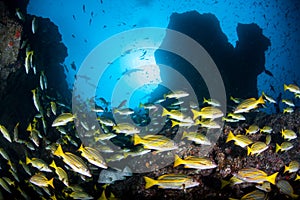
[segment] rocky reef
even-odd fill
[[[238,40],[235,47],[230,44],[226,36],[222,31],[219,20],[212,14],[201,14],[196,11],[181,13],[182,14],[173,13],[170,18],[168,28],[185,34],[199,43],[206,50],[213,60],[218,68],[223,79],[226,91],[227,97],[233,96],[237,96],[241,98],[257,97],[257,76],[264,71],[265,67],[265,52],[271,44],[269,39],[264,36],[260,27],[255,24],[237,24],[237,30]],[[189,81],[199,99],[203,99],[204,96],[208,96],[205,83],[201,76],[194,76],[199,73],[196,72],[193,66],[182,58],[169,52],[161,50],[157,50],[155,54],[156,62],[162,64],[173,67]],[[168,81],[168,77],[161,71],[162,77],[162,81]],[[170,39],[167,37],[173,37],[166,34],[165,40]],[[196,55],[198,53],[192,52]]]
[[[19,121],[21,130],[27,126],[30,119],[35,113],[35,109],[33,103],[31,90],[36,88],[39,83],[39,77],[42,70],[48,79],[48,89],[47,94],[55,98],[59,97],[67,104],[70,102],[71,96],[65,77],[64,70],[60,63],[63,63],[67,53],[67,49],[62,42],[61,36],[56,25],[52,23],[49,19],[35,17],[37,22],[38,27],[35,34],[32,33],[32,20],[34,16],[26,14],[26,8],[28,1],[8,1],[0,1],[1,18],[0,19],[0,36],[1,40],[0,49],[0,79],[1,83],[0,88],[0,108],[1,112],[0,119],[0,124],[5,124],[10,131]],[[24,66],[26,54],[26,50],[29,46],[34,53],[33,58],[33,64],[37,70],[35,75],[32,69],[26,75]],[[17,9],[24,16],[24,20],[19,19],[16,14]]]

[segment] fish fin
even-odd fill
[[[191,110],[193,114],[193,120],[195,120],[199,115],[199,111],[192,109]]]
[[[171,121],[172,123],[171,128],[173,128],[175,126],[181,124],[179,122],[172,120]]]
[[[258,104],[265,104],[265,102],[263,98],[263,96],[260,96],[258,100],[257,101]]]
[[[142,143],[142,139],[138,134],[134,134],[133,138],[134,142],[134,145],[141,144]]]
[[[222,189],[226,186],[230,184],[230,181],[222,180],[221,181],[221,189]]]
[[[169,113],[169,111],[167,109],[163,108],[163,111],[161,115],[164,116],[168,115]]]
[[[175,153],[175,159],[173,167],[175,167],[179,165],[183,164],[183,160],[177,155]]]
[[[276,183],[276,179],[278,172],[275,173],[269,176],[267,176],[266,180],[274,185],[276,184],[275,181]]]
[[[276,153],[280,150],[281,150],[281,146],[276,143],[276,151],[275,149]]]
[[[230,131],[227,138],[226,143],[235,139],[235,137],[232,132],[233,131]]]
[[[54,160],[53,160],[51,164],[49,166],[54,168],[55,170],[57,167]]]
[[[150,178],[146,176],[144,176],[144,179],[146,183],[145,188],[146,189],[147,189],[157,184],[158,182],[159,181]]]
[[[185,130],[182,134],[182,138],[180,139],[182,139],[188,136],[186,135],[188,134]]]
[[[54,187],[53,182],[54,178],[52,178],[47,182],[49,186],[50,185],[54,190]]]
[[[30,158],[27,156],[26,157],[26,165],[30,164],[31,162]]]
[[[284,90],[285,92],[288,88],[288,87],[285,83],[284,85]]]
[[[248,145],[247,147],[247,156],[251,155],[252,151],[252,150]]]
[[[59,157],[64,155],[64,153],[60,144],[59,144],[57,148],[54,153],[54,155],[59,156]]]

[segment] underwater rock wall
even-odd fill
[[[230,44],[226,36],[222,31],[219,21],[213,14],[200,14],[196,11],[181,13],[172,13],[168,27],[170,29],[175,30],[187,35],[197,41],[209,54],[217,66],[223,79],[228,100],[230,96],[233,96],[242,98],[257,97],[258,95],[257,84],[257,76],[265,70],[265,52],[271,44],[269,39],[262,34],[262,29],[255,24],[238,24],[237,27],[238,40],[235,48]],[[156,50],[155,56],[157,63],[161,63],[172,67],[177,70],[189,80],[195,92],[198,96],[198,99],[202,99],[204,95],[207,97],[206,85],[200,76],[195,77],[195,73],[197,73],[189,63],[178,56],[171,53],[160,50]],[[161,79],[165,79],[163,75]]]
[[[44,71],[48,81],[48,86],[47,95],[56,98],[61,98],[66,104],[70,104],[71,94],[66,83],[63,66],[60,65],[64,60],[67,55],[67,49],[61,41],[62,39],[57,27],[48,19],[36,17],[38,27],[35,34],[32,33],[32,21],[33,17],[25,13],[28,1],[15,1],[10,0],[6,1],[0,1],[0,9],[1,13],[0,24],[0,36],[1,40],[0,47],[0,98],[0,108],[1,112],[0,119],[0,124],[4,124],[11,131],[17,122],[22,122],[20,125],[21,130],[24,130],[35,113],[31,90],[35,89],[39,84],[39,78],[41,71]],[[36,75],[31,68],[27,75],[24,66],[26,54],[26,47],[30,47],[34,52],[33,59],[33,64],[36,68]],[[18,19],[16,13],[16,7],[25,16],[25,21]],[[27,40],[27,45],[21,49],[22,44]]]

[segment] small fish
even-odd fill
[[[28,51],[26,48],[26,51],[25,64],[24,63],[26,73],[27,75],[32,64],[32,59],[34,52],[32,51]]]
[[[28,166],[29,165],[27,165],[22,161],[20,159],[19,163],[23,168],[26,173],[31,176],[32,175],[30,170]]]
[[[295,104],[290,100],[286,99],[282,99],[282,102],[291,107],[295,107]]]
[[[38,112],[41,112],[42,107],[41,107],[38,95],[38,90],[36,89],[35,89],[31,90],[31,91],[33,95],[33,99],[34,105]]]
[[[299,162],[298,162],[294,160],[295,161],[291,161],[288,166],[285,166],[284,173],[287,172],[291,173],[296,172],[299,170],[300,166]]]
[[[168,111],[167,109],[163,108],[163,111],[161,115],[162,117],[164,116],[168,116],[168,118],[176,120],[182,122],[190,123],[194,123],[194,121],[189,117],[185,115],[178,110],[172,110]]]
[[[47,172],[51,172],[53,171],[49,168],[47,163],[41,159],[37,158],[31,158],[30,160],[30,158],[26,156],[26,165],[32,164],[31,165],[41,171]]]
[[[82,7],[84,14],[86,12],[86,8],[84,4],[83,3],[83,7]]]
[[[238,173],[234,174],[237,178],[244,180],[245,182],[262,183],[265,181],[267,181],[275,185],[275,183],[278,172],[275,173],[269,176],[264,172],[258,169],[254,168],[244,168],[240,170],[239,169]]]
[[[85,176],[90,177],[92,176],[88,168],[82,159],[75,155],[69,152],[63,152],[61,145],[59,144],[57,148],[54,153],[55,156],[61,157],[66,164],[74,171]]]
[[[197,144],[207,145],[211,145],[211,143],[208,138],[204,135],[200,133],[196,132],[188,132],[184,131],[182,135],[182,139],[185,138],[186,138],[191,141],[195,142]]]
[[[20,8],[16,8],[16,14],[19,19],[24,22],[25,20],[25,18],[23,14],[20,10]]]
[[[281,130],[282,136],[283,138],[288,140],[289,141],[293,139],[296,139],[297,138],[297,134],[293,131],[288,129],[284,130],[283,129]]]
[[[158,185],[159,188],[168,189],[182,189],[184,190],[190,188],[195,187],[199,185],[199,182],[195,181],[192,177],[186,175],[180,174],[166,174],[161,176],[156,180],[155,180],[146,176],[144,176],[144,179],[146,183],[145,188],[146,189],[147,189],[155,185]]]
[[[276,142],[276,151],[275,149],[276,153],[280,151],[279,150],[283,151],[287,151],[291,149],[292,147],[293,149],[293,144],[289,142],[284,142],[280,145],[279,146]]]
[[[178,125],[180,127],[190,127],[198,124],[194,123],[186,122],[180,122],[173,120],[171,120],[172,125],[171,126],[172,128]]]
[[[55,102],[53,101],[51,101],[50,104],[52,113],[55,115],[57,114],[57,107]]]
[[[234,136],[234,134],[230,131],[227,138],[226,143],[233,140],[234,141],[236,142],[234,144],[239,146],[243,148],[253,143],[253,141],[246,136],[244,135],[238,135]]]
[[[53,182],[53,178],[52,178],[49,180],[47,179],[43,173],[38,173],[34,175],[30,178],[30,180],[29,181],[35,185],[39,186],[40,187],[45,187],[52,186],[50,187],[54,188]]]
[[[172,92],[168,94],[166,94],[164,95],[164,99],[171,98],[175,98],[177,99],[189,96],[189,94],[187,92],[180,90]]]
[[[212,161],[208,158],[203,157],[199,158],[200,157],[189,156],[184,159],[182,159],[177,155],[175,155],[175,160],[173,168],[174,167],[175,167],[182,164],[184,165],[184,168],[190,168],[203,170],[206,169],[212,169],[217,167],[217,165]]]
[[[141,144],[143,144],[145,149],[149,149],[156,150],[161,151],[159,152],[173,150],[178,148],[174,141],[164,136],[160,135],[147,135],[142,138],[140,137],[136,134],[133,135],[134,145]]]
[[[99,173],[98,183],[107,184],[112,184],[116,181],[121,180],[125,180],[127,176],[132,176],[132,170],[128,167],[127,166],[121,171],[122,170],[110,169],[105,169],[101,170],[100,175]]]
[[[74,191],[70,194],[66,196],[68,196],[72,198],[72,199],[85,200],[93,199],[95,198],[91,196],[87,193],[83,191]]]
[[[35,17],[33,17],[32,24],[32,33],[35,34],[37,29],[37,21]]]
[[[91,17],[89,21],[89,27],[91,25],[92,21]]]
[[[289,91],[296,94],[300,94],[300,89],[297,85],[293,84],[289,84],[289,85],[284,84],[284,91],[288,90]]]
[[[261,184],[257,184],[255,187],[266,192],[270,192],[272,190],[271,185],[269,182],[266,181]]]
[[[296,199],[300,196],[296,194],[295,195],[293,188],[288,181],[284,180],[279,180],[276,185],[280,191],[280,192],[289,196],[295,199]]]
[[[75,121],[73,120],[77,117],[71,113],[63,113],[61,114],[53,121],[52,126],[53,127],[61,126],[65,125],[69,122]]]
[[[245,134],[247,135],[248,134],[254,134],[258,132],[259,131],[259,127],[256,125],[254,124],[250,126],[249,125],[248,129],[244,129],[246,130]]]
[[[114,109],[114,113],[117,113],[121,115],[130,115],[134,113],[134,110],[133,110],[129,108],[124,108],[126,109]]]
[[[11,191],[9,185],[7,185],[7,184],[1,177],[0,179],[0,183],[1,187],[9,193],[11,193]]]
[[[266,198],[266,197],[265,193],[259,190],[255,190],[251,192],[243,196],[242,196],[241,200],[265,200]]]
[[[60,181],[64,183],[64,185],[68,186],[67,187],[69,186],[69,182],[67,172],[66,174],[65,170],[60,167],[57,166],[54,160],[53,160],[51,164],[49,166],[54,168],[55,169],[55,173],[57,174]]]
[[[111,120],[107,118],[103,117],[98,117],[97,119],[102,125],[109,126],[115,126],[116,124]]]
[[[90,163],[95,165],[101,168],[107,169],[107,165],[104,159],[101,155],[101,153],[97,150],[93,148],[89,147],[83,147],[82,143],[80,147],[80,148],[77,150],[81,152],[81,156],[87,159]]]
[[[193,115],[193,119],[195,119],[200,116],[201,118],[210,119],[214,119],[219,118],[224,116],[223,112],[219,109],[215,107],[209,106],[208,107],[204,107],[199,111],[192,109],[191,110],[194,116]]]
[[[207,103],[208,104],[212,106],[219,107],[221,106],[220,102],[216,101],[218,100],[212,99],[206,99],[204,96],[203,104]]]
[[[291,107],[286,107],[288,108],[283,109],[283,113],[293,113],[294,111],[295,110]]]
[[[265,141],[266,145],[269,145],[271,141],[271,135],[267,135],[266,138],[266,143]]]
[[[251,147],[247,146],[247,154],[248,156],[251,155],[257,154],[258,155],[264,151],[268,149],[268,147],[266,143],[262,142],[258,141],[260,142],[256,142],[251,145]]]
[[[271,103],[276,103],[274,104],[278,103],[271,97],[267,95],[263,92],[262,91],[262,95],[267,101]]]
[[[230,118],[226,117],[222,117],[222,121],[223,121],[231,123],[239,122],[239,120],[237,119]]]
[[[114,133],[124,133],[126,135],[131,135],[135,134],[140,133],[140,130],[138,129],[134,126],[128,123],[120,123],[118,124],[114,126],[113,126],[112,130],[116,132]]]
[[[234,103],[239,104],[241,101],[241,99],[232,97],[231,95],[230,97],[230,101],[231,99]]]
[[[242,121],[247,119],[241,114],[231,113],[229,113],[228,112],[227,117],[230,117],[237,120]]]
[[[97,143],[99,140],[102,141],[111,139],[117,136],[117,135],[113,133],[109,133],[105,134],[106,133],[100,133],[102,134],[98,134],[96,137],[95,135],[94,139]]]
[[[9,159],[10,161],[10,159],[6,151],[2,148],[0,148],[0,153],[3,158],[8,161]]]
[[[140,148],[136,149],[138,150],[133,150],[132,152],[132,150],[128,152],[124,152],[124,158],[127,158],[129,156],[134,157],[143,155],[148,153],[152,151],[149,149],[145,149],[142,147]]]
[[[216,122],[212,120],[202,120],[196,119],[196,122],[194,123],[201,125],[201,127],[204,127],[210,129],[218,129],[222,127]]]
[[[72,16],[74,21],[75,19],[76,21],[76,18],[74,14]]]
[[[2,125],[0,125],[0,130],[4,138],[10,142],[11,144],[12,140],[10,134],[6,128]]]
[[[235,108],[234,113],[246,113],[250,111],[251,110],[255,109],[261,104],[265,104],[265,102],[262,96],[260,98],[256,100],[255,98],[250,98],[243,101]]]
[[[268,126],[264,126],[264,127],[260,129],[260,133],[269,133],[269,134],[273,131],[272,127]]]

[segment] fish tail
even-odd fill
[[[233,131],[230,131],[227,138],[226,143],[235,139],[235,137],[232,132]]]
[[[194,120],[200,115],[199,112],[199,111],[192,109],[191,110],[193,114],[193,120]]]
[[[260,96],[258,100],[257,101],[258,104],[265,104],[265,102],[263,98],[263,96]]]
[[[185,130],[182,134],[182,138],[180,139],[182,139],[186,137],[187,137],[187,132]]]
[[[82,143],[77,151],[81,151],[81,153],[84,149],[83,145]]]
[[[175,167],[179,165],[183,164],[183,160],[177,155],[175,153],[175,159],[173,167]]]
[[[276,153],[280,150],[281,150],[281,146],[276,143],[276,151],[275,149]]]
[[[50,185],[54,190],[54,187],[53,182],[54,178],[52,178],[47,182],[49,186]]]
[[[162,116],[165,116],[169,114],[169,111],[167,109],[163,108]]]
[[[53,160],[51,164],[49,166],[54,168],[55,170],[57,167],[54,160]]]
[[[138,134],[134,134],[133,138],[134,142],[134,145],[141,144],[142,143],[142,139],[139,135],[138,137]]]
[[[57,148],[54,153],[54,155],[59,156],[59,157],[64,155],[64,153],[60,144],[59,144]]]
[[[222,189],[226,186],[230,184],[230,181],[222,180],[221,181],[221,189]]]
[[[181,124],[179,122],[172,120],[171,119],[172,124],[171,127],[173,128],[175,126]]]
[[[159,182],[146,176],[144,176],[144,179],[146,183],[145,188],[146,189],[147,189],[157,184]]]
[[[139,104],[139,108],[145,107],[144,106],[144,104],[140,103]]]
[[[295,194],[291,194],[291,197],[294,199],[296,199],[300,196],[296,194]]]
[[[246,133],[245,131],[245,135],[246,135],[250,132],[249,129],[245,129]]]
[[[247,146],[247,156],[251,155],[252,151],[252,149],[251,148]]]
[[[26,165],[30,164],[31,162],[30,158],[27,156],[26,157]]]
[[[283,174],[284,173],[289,170],[289,167],[287,166],[285,166],[284,170]]]
[[[275,183],[278,172],[275,173],[269,176],[267,176],[266,180],[274,185],[277,183]]]
[[[204,96],[203,101],[203,103],[207,103],[208,101]]]
[[[285,83],[284,85],[284,90],[285,92],[288,88],[288,87]]]

